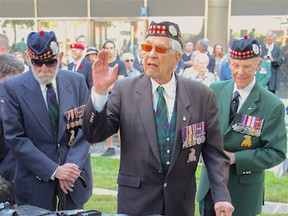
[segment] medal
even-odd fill
[[[197,161],[197,159],[195,153],[196,152],[194,148],[191,148],[189,149],[190,151],[188,158],[187,163],[191,163],[195,161]]]
[[[252,146],[252,140],[250,135],[244,135],[244,139],[241,144],[242,147],[248,147],[248,148]]]

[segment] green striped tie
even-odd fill
[[[54,91],[52,83],[50,83],[46,85],[47,88],[46,97],[48,109],[49,114],[52,127],[56,141],[58,140],[58,130],[59,112],[59,106],[57,100],[55,91]]]

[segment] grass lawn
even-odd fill
[[[119,159],[100,157],[95,157],[91,157],[93,176],[93,187],[110,189],[113,190],[117,190],[117,178],[119,163]],[[288,176],[280,179],[275,177],[273,173],[269,171],[266,171],[265,178],[265,201],[280,202],[288,203],[288,188],[287,190],[288,182]],[[102,212],[114,214],[117,212],[117,197],[110,195],[92,195],[92,196],[85,206],[85,210],[91,210],[96,209]],[[196,173],[197,181],[200,175],[201,167],[199,166]],[[273,216],[288,216],[288,214],[273,214]],[[197,211],[198,205],[196,202],[196,212],[195,216],[199,216]],[[268,214],[260,214],[260,216],[268,216]]]

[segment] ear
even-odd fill
[[[60,52],[59,55],[60,62],[62,62],[62,57],[63,59],[64,53],[62,52]]]
[[[178,52],[176,52],[175,59],[175,63],[174,68],[178,66],[176,65],[178,65],[180,60],[181,60],[182,56],[182,54]]]

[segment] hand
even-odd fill
[[[60,180],[64,181],[68,181],[72,183],[73,184],[80,175],[80,171],[77,165],[75,164],[70,163],[66,163],[66,164],[59,166],[55,174],[55,177]]]
[[[222,202],[216,202],[214,206],[214,209],[216,213],[216,216],[232,216],[232,214],[234,210],[234,208],[232,204],[228,202],[224,201],[220,201]]]
[[[63,180],[59,180],[59,184],[62,191],[66,194],[68,194],[68,191],[73,192],[73,190],[74,184],[72,182]]]
[[[224,149],[224,153],[230,158],[230,165],[234,164],[235,162],[235,153],[226,151]]]
[[[116,64],[113,68],[109,68],[108,59],[108,52],[104,50],[101,50],[98,54],[92,66],[92,70],[93,80],[94,91],[98,94],[102,94],[102,95],[107,93],[109,88],[116,80],[117,75],[118,71],[118,64]]]

